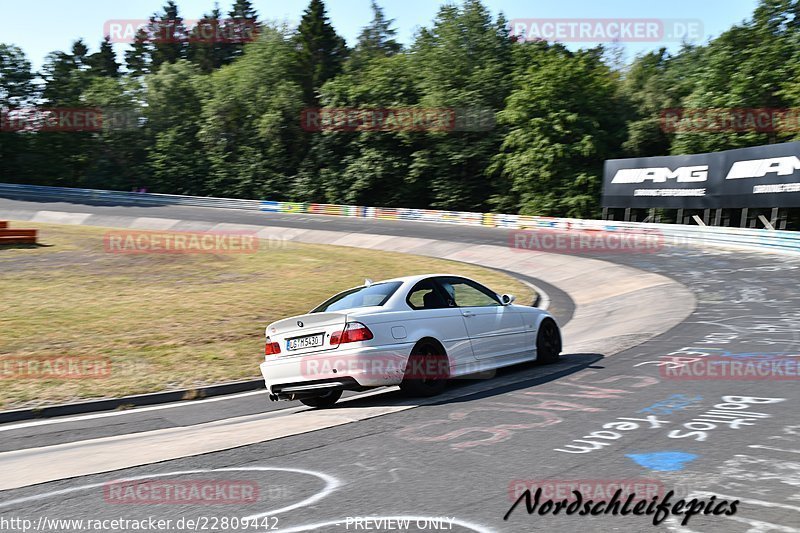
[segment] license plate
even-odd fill
[[[287,351],[294,351],[309,348],[322,346],[324,342],[324,334],[316,334],[287,340]]]

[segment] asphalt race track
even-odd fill
[[[74,531],[88,530],[50,523],[53,519],[172,520],[170,531],[576,531],[645,531],[653,528],[652,516],[578,516],[527,514],[523,502],[504,521],[519,488],[550,481],[556,489],[577,485],[608,501],[619,484],[650,495],[675,491],[673,499],[740,500],[735,515],[697,514],[683,527],[681,515],[667,518],[659,528],[685,532],[800,532],[800,425],[797,379],[687,381],[668,374],[662,357],[737,354],[744,361],[767,354],[800,355],[800,258],[726,250],[667,247],[657,253],[603,255],[596,258],[672,278],[689,289],[697,299],[695,311],[684,321],[665,333],[620,353],[567,353],[559,365],[522,367],[499,372],[495,379],[459,382],[440,398],[411,404],[394,390],[355,395],[332,412],[375,411],[375,416],[232,449],[158,462],[117,471],[58,480],[0,492],[0,519],[31,519],[31,530]],[[201,426],[206,439],[221,437],[230,419],[264,420],[290,409],[296,418],[322,416],[298,404],[271,404],[264,393],[254,392],[227,398],[114,413],[0,425],[0,465],[13,469],[14,449],[47,460],[49,447],[71,446],[72,457],[89,456],[96,439],[135,439],[138,433]],[[106,217],[151,217],[402,236],[452,241],[468,247],[507,244],[508,231],[421,223],[275,214],[201,208],[106,206],[0,199],[0,216],[37,211],[92,213]],[[141,477],[168,480],[224,481],[258,486],[258,502],[209,505],[122,503],[109,494],[108,481]],[[533,279],[549,293],[553,311],[563,327],[577,312],[566,287],[553,287]],[[258,517],[257,527],[244,528],[232,518]]]

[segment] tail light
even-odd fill
[[[267,356],[272,355],[276,355],[281,353],[280,344],[277,342],[271,342],[270,337],[266,337],[265,354]]]
[[[358,322],[348,322],[343,331],[336,332],[331,334],[330,341],[331,345],[335,346],[347,343],[364,341],[373,339],[374,337],[372,333],[366,325]]]

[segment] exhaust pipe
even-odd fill
[[[277,395],[275,394],[270,394],[269,397],[270,400],[273,401],[279,401],[279,399]]]

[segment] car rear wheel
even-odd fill
[[[544,364],[556,363],[559,359],[562,348],[560,334],[557,326],[553,320],[547,319],[541,323],[537,336],[537,362]]]
[[[300,402],[310,407],[321,408],[329,408],[336,404],[342,395],[342,390],[331,390],[323,395],[306,398],[301,398]]]
[[[400,387],[404,394],[414,397],[428,397],[438,395],[446,388],[449,376],[449,358],[437,344],[432,342],[422,342],[415,347],[408,361],[403,381],[401,382]]]

